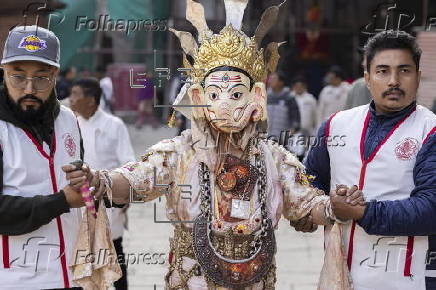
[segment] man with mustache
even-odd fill
[[[2,289],[69,289],[73,286],[68,265],[72,263],[73,248],[78,232],[81,215],[79,207],[84,205],[80,194],[69,185],[61,169],[63,165],[82,158],[83,153],[79,128],[75,117],[71,110],[60,105],[55,94],[55,80],[59,70],[59,40],[51,31],[37,26],[20,26],[11,30],[5,43],[1,62],[4,73],[4,81],[0,87],[0,228],[1,241],[0,282]]]
[[[361,190],[367,202],[365,206],[347,204],[347,196],[333,192],[331,198],[333,210],[338,218],[354,220],[343,226],[343,241],[355,290],[384,289],[436,289],[436,227],[434,223],[436,215],[436,116],[429,110],[415,103],[421,74],[419,67],[421,51],[413,37],[405,32],[384,31],[379,33],[369,40],[365,47],[365,55],[367,59],[367,69],[365,73],[365,81],[372,95],[372,103],[334,114],[323,124],[317,136],[326,140],[336,135],[347,135],[345,147],[329,146],[327,142],[311,150],[306,163],[308,172],[317,177],[313,185],[328,192],[338,184],[355,184],[349,191]]]

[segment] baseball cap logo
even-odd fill
[[[46,42],[38,37],[34,35],[29,35],[22,38],[18,47],[19,48],[23,48],[27,50],[29,52],[36,52],[43,49],[47,48]]]

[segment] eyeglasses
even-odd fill
[[[32,82],[32,88],[35,90],[40,92],[48,89],[52,81],[49,77],[31,77],[31,78],[20,75],[7,75],[10,80],[11,85],[15,88],[24,90],[26,88],[28,80]]]

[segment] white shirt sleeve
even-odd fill
[[[104,94],[105,94],[105,98],[109,101],[112,101],[113,91],[113,87],[112,80],[108,77],[106,77],[101,80],[100,81],[100,85],[102,89]]]
[[[317,126],[317,102],[313,95],[310,94],[311,105],[310,112],[310,122],[311,130],[310,134],[316,134]]]
[[[127,164],[125,163],[136,161],[136,160],[133,148],[128,131],[128,130],[125,124],[120,120],[120,122],[117,128],[117,141],[116,154],[119,164],[122,165]]]
[[[325,87],[321,92],[319,97],[318,112],[318,118],[317,116],[318,122],[317,127],[319,127],[320,126],[322,122],[324,117],[324,113],[326,104],[326,92]]]

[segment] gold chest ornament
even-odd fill
[[[231,210],[230,217],[241,219],[248,219],[250,215],[250,199],[259,175],[258,170],[247,161],[243,160],[231,155],[227,154],[224,163],[221,174],[217,175],[217,184],[222,191],[232,193]]]

